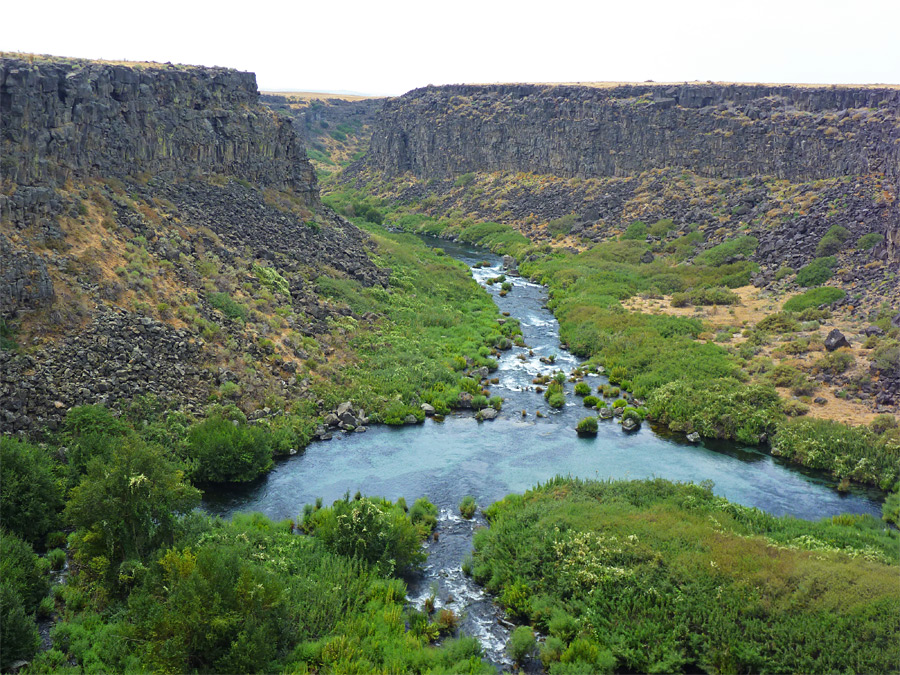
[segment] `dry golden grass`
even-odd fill
[[[139,69],[175,69],[210,68],[210,66],[183,64],[163,63],[148,61],[137,61],[115,60],[84,58],[22,52],[0,51],[0,58],[12,58],[23,59],[35,62],[68,62],[76,64],[85,64],[92,63],[123,66]]]
[[[641,82],[617,81],[577,82],[518,82],[470,83],[475,86],[498,85],[532,85],[553,87],[558,86],[581,86],[594,88],[609,89],[621,86],[631,86],[636,85],[658,87],[667,87],[689,85],[702,85],[706,84],[724,86],[768,86],[772,87],[787,86],[802,88],[814,88],[831,87],[844,89],[854,88],[874,88],[900,89],[900,84],[878,83],[856,84],[806,83],[739,82],[726,81],[694,81],[663,82],[645,81]]]
[[[385,98],[380,96],[366,95],[343,94],[327,92],[281,91],[260,90],[260,93],[266,95],[281,96],[290,100],[301,101],[332,99],[351,101],[374,99],[379,98]]]

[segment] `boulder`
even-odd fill
[[[605,420],[612,419],[614,415],[613,410],[607,407],[599,408],[599,417]]]
[[[640,262],[645,264],[652,263],[655,258],[653,253],[649,250],[646,250],[640,259]]]
[[[409,425],[413,425],[418,423],[418,419],[413,415],[412,414],[408,414],[404,419],[404,424]]]
[[[837,329],[833,329],[828,335],[824,341],[824,345],[827,351],[831,352],[842,347],[849,347],[850,344],[844,335]]]
[[[338,426],[340,420],[337,415],[333,413],[329,413],[324,417],[324,422],[327,426],[332,427]]]
[[[426,403],[421,404],[421,408],[428,417],[433,416],[436,412],[434,407]]]
[[[493,408],[484,408],[476,414],[477,419],[482,420],[492,420],[498,417],[498,411]]]
[[[867,336],[880,336],[884,335],[884,331],[879,327],[875,325],[871,325],[864,329],[863,333]]]
[[[692,443],[699,443],[701,439],[701,437],[699,433],[695,432],[690,432],[692,433],[687,434],[687,440]]]
[[[627,432],[632,432],[638,429],[640,425],[638,421],[630,417],[626,418],[622,421],[622,429]]]
[[[351,401],[347,401],[342,403],[337,407],[336,414],[340,418],[344,413],[351,412],[352,414],[353,407]]]

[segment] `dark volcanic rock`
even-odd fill
[[[421,178],[440,178],[472,171],[524,171],[568,177],[628,176],[655,168],[680,167],[705,176],[724,177],[766,175],[800,181],[859,173],[884,172],[895,186],[900,167],[900,129],[896,123],[900,91],[874,88],[801,88],[792,86],[689,84],[667,90],[665,99],[652,102],[661,89],[651,84],[599,88],[579,86],[517,85],[458,85],[418,89],[386,102],[373,132],[368,163],[390,176],[409,171]],[[854,114],[838,118],[837,113],[850,109]]]
[[[258,102],[255,74],[226,69],[157,65],[125,65],[56,59],[1,58],[0,63],[0,120],[2,124],[2,156],[4,177],[20,185],[59,185],[71,178],[91,176],[110,177],[145,172],[165,177],[215,173],[235,176],[264,186],[290,187],[304,194],[311,205],[318,201],[315,174],[289,122],[281,120]]]
[[[833,329],[826,337],[824,343],[825,348],[830,352],[842,347],[849,347],[850,344],[844,335],[837,329]]]

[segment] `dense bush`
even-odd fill
[[[242,482],[252,480],[273,466],[272,449],[269,434],[265,428],[253,425],[235,423],[223,417],[216,415],[194,425],[188,433],[188,456],[193,466],[191,474],[194,481],[215,483],[224,482]]]
[[[248,316],[248,311],[246,306],[234,300],[228,293],[217,292],[209,294],[208,301],[212,307],[221,311],[229,318],[246,321]]]
[[[772,453],[813,468],[827,470],[837,477],[846,478],[887,488],[900,478],[900,436],[890,434],[878,435],[866,427],[854,427],[830,420],[808,419],[798,419],[788,421],[780,425],[772,443]]]
[[[34,545],[43,546],[47,533],[58,528],[58,515],[63,506],[62,487],[55,477],[58,468],[51,459],[48,450],[4,435],[0,440],[0,484],[2,488],[0,495],[0,523],[7,529]]]
[[[701,265],[706,265],[717,267],[725,264],[728,259],[740,255],[748,258],[756,249],[759,242],[757,238],[749,235],[742,235],[733,239],[727,240],[697,255],[694,262]]]
[[[597,433],[598,429],[597,417],[590,416],[582,419],[577,423],[576,430],[580,435],[593,435]]]
[[[508,651],[510,656],[516,664],[520,665],[534,653],[537,645],[534,632],[530,627],[524,626],[519,626],[511,633],[508,645]]]
[[[626,240],[645,240],[648,233],[647,225],[641,221],[634,221],[626,228],[625,232],[621,235],[621,239]]]
[[[900,539],[869,516],[817,523],[773,516],[731,503],[701,486],[673,484],[663,480],[606,483],[557,478],[522,495],[512,495],[486,509],[492,527],[476,534],[473,577],[498,597],[525,593],[516,606],[530,609],[521,619],[548,635],[541,660],[555,672],[881,672],[892,669],[900,656],[900,599],[895,592]],[[817,583],[826,574],[829,584]]]
[[[834,255],[841,249],[846,241],[850,236],[850,232],[842,226],[834,224],[822,238],[817,246],[815,255],[818,258]]]
[[[574,387],[574,393],[579,396],[587,396],[591,391],[590,385],[585,382],[581,381],[576,383]]]
[[[385,500],[366,498],[355,500],[346,499],[334,501],[333,507],[316,510],[304,520],[304,528],[322,542],[329,551],[360,560],[380,574],[398,574],[413,570],[424,562],[425,554],[421,548],[421,531],[415,526],[417,507],[412,508],[409,515],[401,508]]]
[[[856,248],[860,250],[868,250],[873,248],[884,240],[884,236],[879,233],[870,233],[860,237],[856,243]]]
[[[846,293],[842,289],[831,287],[820,287],[809,290],[786,301],[782,307],[784,311],[797,312],[801,312],[807,309],[819,307],[821,305],[828,305],[846,297]]]
[[[746,385],[734,379],[724,378],[700,383],[683,380],[670,383],[656,390],[648,399],[647,407],[652,418],[667,425],[675,431],[698,432],[704,437],[734,439],[749,444],[759,443],[761,436],[771,432],[782,417],[778,395],[772,388],[761,385]]]
[[[459,508],[460,514],[467,519],[474,517],[477,507],[475,498],[470,495],[464,497],[460,503]]]
[[[180,516],[191,511],[199,502],[200,493],[186,482],[179,466],[170,460],[162,450],[148,445],[137,439],[127,439],[115,449],[109,461],[93,460],[79,485],[73,489],[65,510],[66,519],[78,529],[76,552],[82,564],[102,556],[107,566],[97,572],[114,579],[118,576],[118,564],[129,559],[144,559],[156,548],[172,541],[176,523]]]
[[[0,580],[0,643],[3,647],[0,651],[0,669],[6,670],[14,663],[21,660],[29,661],[34,657],[40,645],[40,636],[32,613],[25,610],[21,597],[6,580]]]
[[[837,264],[836,259],[832,256],[828,256],[814,259],[798,271],[796,279],[797,284],[804,287],[818,286],[829,280],[833,275],[833,269]]]

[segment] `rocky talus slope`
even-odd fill
[[[232,397],[251,407],[271,396],[301,397],[309,382],[302,369],[306,359],[328,359],[329,317],[350,313],[318,299],[315,280],[323,275],[356,279],[367,285],[386,284],[388,271],[376,268],[368,256],[369,240],[359,229],[320,205],[315,173],[291,124],[259,104],[254,75],[237,71],[152,64],[117,64],[5,55],[0,59],[0,116],[2,120],[2,190],[0,194],[0,308],[4,320],[0,420],[4,432],[55,426],[71,405],[124,402],[149,393],[191,408],[216,396]]]

